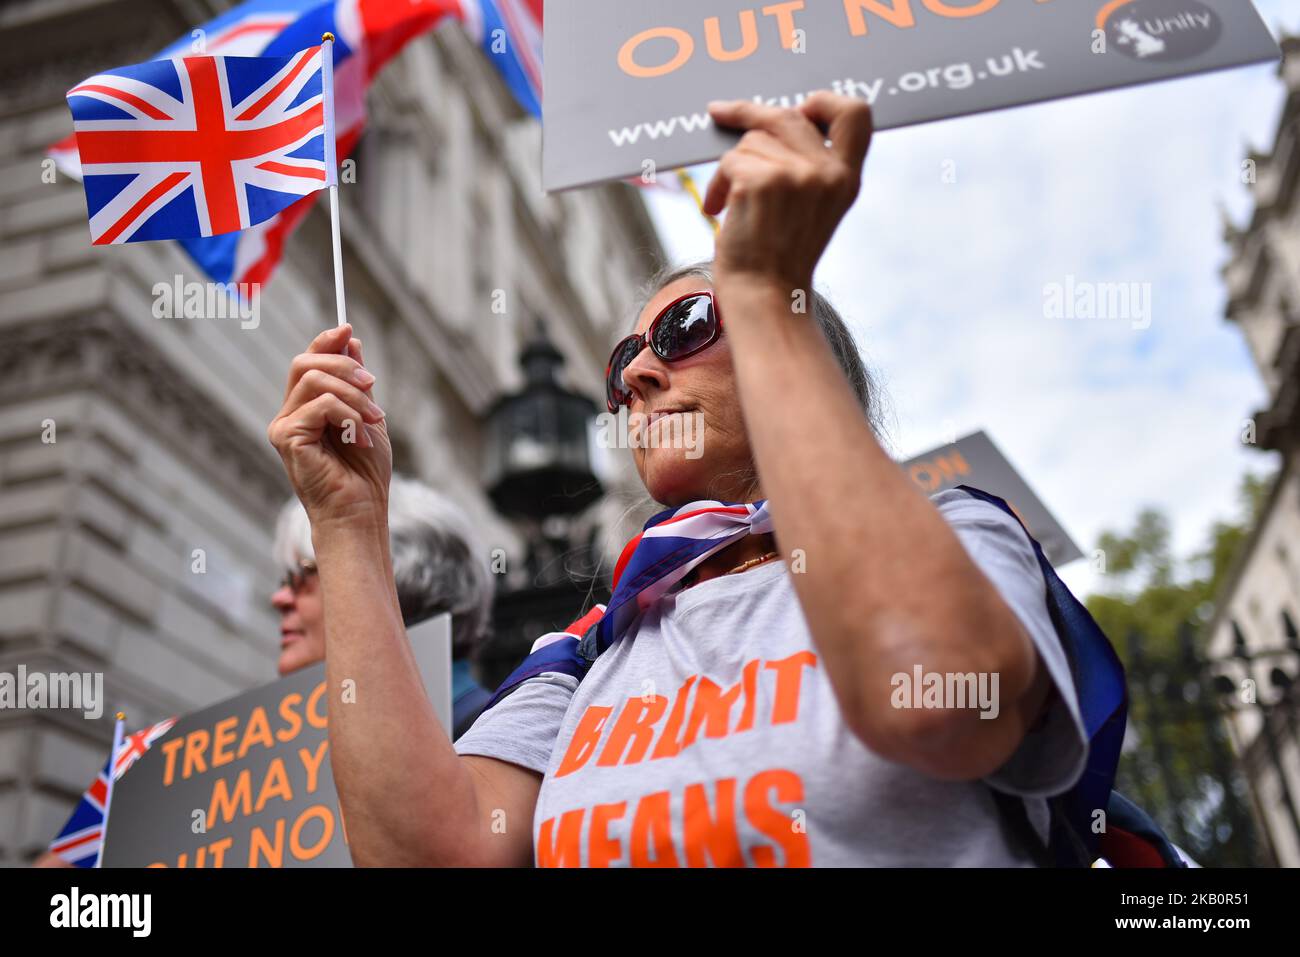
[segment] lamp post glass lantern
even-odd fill
[[[601,497],[603,491],[592,467],[589,442],[590,424],[597,410],[593,400],[563,388],[557,378],[564,359],[539,328],[533,339],[526,345],[520,359],[526,377],[523,391],[501,398],[490,411],[487,426],[485,480],[489,495],[503,516],[538,521],[554,515],[574,516]]]
[[[493,612],[494,636],[480,654],[479,669],[490,685],[501,681],[519,662],[538,636],[565,627],[594,603],[609,599],[608,585],[602,577],[594,532],[579,533],[580,514],[604,494],[592,464],[591,432],[598,405],[591,399],[563,388],[558,379],[564,358],[546,337],[540,323],[519,357],[526,381],[521,391],[498,399],[487,416],[484,470],[485,487],[497,510],[518,525],[527,547],[524,562],[499,581]]]

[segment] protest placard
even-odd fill
[[[1052,565],[1058,567],[1082,557],[1082,552],[1010,462],[982,430],[901,462],[902,469],[918,488],[929,496],[962,483],[1005,499],[1040,544]]]
[[[660,0],[646,4],[613,3],[608,0],[547,0],[544,45],[543,186],[550,191],[634,175],[648,179],[675,167],[717,159],[738,137],[715,127],[705,108],[710,99],[752,99],[789,106],[814,89],[830,89],[871,103],[876,129],[885,129],[1275,59],[1281,52],[1249,0],[796,0],[756,3],[751,0]]]
[[[344,681],[342,688],[327,688],[323,661],[275,682],[184,717],[150,747],[115,785],[103,858],[104,867],[303,867],[352,866],[328,755],[327,708],[358,707],[369,690]],[[444,728],[451,728],[450,615],[442,614],[407,629],[427,691]]]

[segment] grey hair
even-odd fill
[[[452,614],[453,657],[464,658],[480,647],[489,634],[493,588],[485,552],[455,506],[445,497],[421,482],[394,474],[389,493],[389,528],[394,580],[404,624],[410,626],[446,610]],[[294,497],[283,506],[277,522],[273,548],[274,559],[285,567],[292,567],[302,560],[314,560],[310,521],[300,502]]]
[[[855,340],[837,309],[824,295],[814,289],[811,293],[813,315],[832,351],[872,429],[879,435],[882,427],[876,384],[860,355]],[[634,316],[639,316],[654,295],[666,286],[685,278],[700,278],[712,286],[714,282],[713,262],[705,260],[681,266],[665,266],[646,281],[637,300]]]
[[[874,434],[884,441],[884,417],[875,379],[862,359],[852,334],[835,306],[822,294],[814,289],[811,293],[813,316],[826,340]],[[671,284],[685,278],[699,278],[712,286],[714,282],[712,261],[705,260],[681,266],[665,266],[648,279],[642,287],[633,316],[638,317],[658,291]],[[747,476],[752,485],[757,485],[757,472],[751,468]],[[725,313],[725,303],[719,306]]]

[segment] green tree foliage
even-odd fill
[[[1116,787],[1144,805],[1174,840],[1204,865],[1249,865],[1261,862],[1246,809],[1245,785],[1233,763],[1205,676],[1192,654],[1193,638],[1214,614],[1214,602],[1261,511],[1274,478],[1246,474],[1239,489],[1237,515],[1234,521],[1218,521],[1210,528],[1204,548],[1181,561],[1173,555],[1168,517],[1153,509],[1142,509],[1129,531],[1105,531],[1097,541],[1107,586],[1086,598],[1085,605],[1118,649],[1130,677],[1129,729]]]

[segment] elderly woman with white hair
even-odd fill
[[[745,101],[709,105],[715,122],[747,131],[722,160],[704,201],[707,212],[727,211],[710,273],[690,270],[655,289],[612,354],[604,386],[610,411],[625,407],[653,430],[683,414],[703,418],[703,440],[688,451],[668,442],[638,442],[631,453],[647,493],[665,508],[623,552],[610,605],[561,634],[546,636],[455,747],[433,720],[402,632],[387,525],[391,447],[360,345],[346,326],[324,332],[292,364],[284,405],[267,432],[308,512],[324,591],[328,681],[353,677],[384,692],[330,716],[331,759],[355,863],[392,865],[1031,865],[1040,861],[998,813],[1006,798],[1042,836],[1050,798],[1070,790],[1083,773],[1088,746],[1070,667],[1048,603],[1044,573],[1024,529],[1000,507],[959,489],[929,499],[915,488],[880,445],[870,424],[868,387],[841,324],[811,296],[814,267],[856,194],[872,130],[864,103],[821,91],[791,110]],[[916,676],[978,676],[992,694],[961,706],[898,685]]]
[[[388,522],[394,584],[403,624],[409,627],[443,611],[451,613],[453,738],[459,737],[474,721],[490,697],[471,674],[471,659],[489,634],[493,587],[483,548],[455,505],[430,487],[412,479],[394,475],[389,491]],[[286,571],[270,602],[281,615],[281,651],[277,670],[283,676],[326,658],[324,603],[318,578],[311,521],[296,497],[285,504],[277,521],[273,549],[275,559]]]

